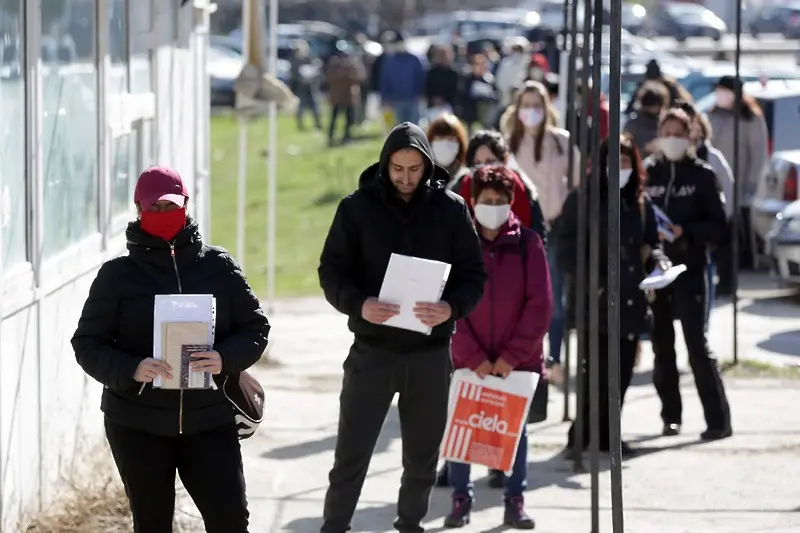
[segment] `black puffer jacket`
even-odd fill
[[[430,146],[423,131],[416,125],[405,123],[395,128],[386,139],[379,162],[366,169],[360,177],[359,188],[341,201],[328,234],[320,259],[319,278],[327,300],[338,310],[349,317],[349,327],[356,337],[367,344],[405,353],[449,345],[456,320],[469,314],[479,302],[483,293],[486,276],[480,243],[467,206],[459,196],[444,188],[450,177],[445,170],[433,163]],[[361,317],[362,305],[368,297],[378,297],[392,252],[452,264],[442,298],[450,304],[453,314],[449,321],[434,328],[429,336],[414,332],[370,323]],[[411,201],[407,203],[397,197],[396,189],[389,180],[388,165],[391,154],[405,148],[414,148],[424,155],[427,173]]]
[[[153,307],[156,294],[213,294],[216,299],[215,349],[223,359],[223,374],[237,374],[254,364],[265,351],[270,326],[257,298],[252,292],[240,268],[224,249],[203,245],[196,222],[190,219],[186,227],[174,240],[174,264],[169,244],[143,232],[138,222],[131,223],[127,230],[129,255],[110,260],[101,267],[92,285],[72,341],[77,360],[86,373],[104,385],[102,408],[108,421],[158,435],[193,434],[234,422],[231,407],[220,390],[192,390],[182,391],[154,389],[148,384],[140,394],[141,384],[132,379],[140,360],[153,356]]]
[[[650,329],[649,308],[646,294],[637,286],[657,264],[669,261],[660,248],[655,216],[650,201],[645,197],[640,204],[633,197],[632,190],[627,187],[622,191],[620,219],[620,273],[619,277],[620,297],[620,337],[633,340]],[[576,296],[575,288],[578,265],[578,214],[579,210],[578,191],[573,191],[568,196],[553,232],[557,243],[558,260],[568,277],[568,323],[570,328],[575,328]],[[608,260],[608,189],[603,185],[600,200],[600,219],[597,224],[600,238],[600,255],[598,265],[589,267],[599,269],[599,291],[594,302],[600,309],[598,330],[608,332],[608,294],[607,290]],[[586,216],[587,241],[586,256],[589,257],[589,228],[596,223]]]
[[[654,205],[663,210],[673,223],[683,228],[683,235],[672,243],[664,242],[664,249],[666,253],[675,264],[685,264],[687,268],[704,267],[708,261],[708,251],[724,236],[727,222],[723,202],[720,196],[715,172],[710,166],[695,157],[687,156],[677,162],[671,162],[662,155],[654,155],[646,160],[645,165],[649,177],[647,191]]]

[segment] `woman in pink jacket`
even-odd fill
[[[482,299],[475,310],[468,317],[458,321],[452,343],[452,356],[455,369],[470,368],[482,377],[492,374],[507,377],[512,370],[543,373],[543,339],[548,330],[553,303],[545,249],[541,239],[534,231],[523,227],[511,210],[515,178],[513,172],[503,166],[479,168],[472,177],[471,198],[477,228],[481,238],[488,277]],[[534,520],[525,513],[523,493],[527,485],[527,433],[523,430],[511,475],[505,478],[505,505],[504,524],[519,529],[534,529]],[[445,522],[445,527],[456,528],[468,525],[474,496],[474,486],[470,479],[470,465],[449,462],[449,479],[453,492],[453,507]]]

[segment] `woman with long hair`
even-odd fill
[[[660,152],[647,159],[648,193],[654,204],[669,217],[670,224],[662,234],[665,251],[674,262],[687,266],[687,270],[667,287],[656,291],[653,303],[653,328],[651,339],[654,355],[653,382],[662,402],[663,435],[672,436],[680,433],[682,420],[682,406],[676,357],[674,319],[680,321],[699,397],[703,407],[707,428],[701,435],[702,440],[715,440],[728,437],[732,434],[730,410],[717,362],[709,348],[706,329],[706,300],[708,296],[706,270],[711,249],[725,233],[726,217],[713,169],[695,156],[691,139],[692,121],[683,110],[673,108],[663,116],[660,123],[658,143]]]
[[[556,111],[552,105],[546,88],[541,83],[529,81],[519,90],[515,103],[508,143],[511,154],[518,165],[530,178],[537,189],[547,232],[553,228],[571,188],[580,181],[579,154],[577,147],[574,148],[573,176],[568,175],[568,164],[570,144],[568,131],[556,127],[555,122]],[[547,247],[554,305],[548,338],[549,346],[550,379],[557,384],[563,380],[561,368],[561,349],[564,336],[564,275],[557,262],[557,244],[550,242]]]
[[[754,255],[751,220],[751,204],[759,183],[763,169],[769,157],[769,137],[765,118],[759,105],[752,97],[742,93],[740,105],[736,110],[736,93],[742,91],[742,85],[734,76],[723,76],[718,82],[715,93],[716,103],[708,113],[709,122],[714,134],[714,145],[723,155],[732,169],[736,170],[735,157],[738,151],[738,174],[734,176],[740,199],[742,231],[740,235],[740,263],[744,266],[751,265]],[[735,129],[734,124],[738,114],[739,120],[739,138],[737,147],[734,138]]]
[[[459,119],[451,113],[444,113],[428,124],[427,136],[431,146],[436,164],[445,168],[453,179],[459,179],[468,172],[468,168],[464,166],[468,140],[466,129]]]
[[[647,295],[637,286],[656,266],[666,270],[670,265],[660,246],[654,210],[645,193],[646,175],[642,166],[642,161],[632,137],[624,135],[620,141],[620,192],[610,190],[608,180],[609,145],[607,141],[602,144],[600,152],[601,179],[596,183],[588,183],[589,195],[600,195],[600,221],[586,219],[588,233],[590,224],[598,224],[600,240],[599,277],[601,290],[592,305],[598,305],[600,311],[598,338],[589,339],[588,345],[596,343],[599,349],[600,401],[600,436],[599,449],[607,451],[609,447],[608,366],[608,342],[609,336],[607,315],[608,213],[609,199],[612,194],[620,194],[620,325],[619,329],[620,363],[620,387],[623,400],[632,378],[639,337],[649,329],[649,308]],[[567,198],[554,236],[560,265],[572,282],[577,275],[578,261],[578,193],[574,190]],[[590,435],[589,420],[589,379],[583,381],[583,448],[588,444]],[[576,302],[575,283],[569,284],[570,292],[568,300],[569,322],[573,323]],[[571,449],[575,444],[575,424],[569,429],[567,449]],[[623,442],[623,454],[630,455],[633,450]],[[585,329],[576,333],[586,339],[589,332]]]

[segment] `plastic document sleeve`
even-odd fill
[[[469,369],[459,369],[454,372],[450,389],[447,424],[441,449],[443,459],[456,462],[481,465],[510,474],[513,466],[521,435],[527,420],[531,402],[540,376],[533,372],[514,371],[505,379],[493,376],[482,379]]]

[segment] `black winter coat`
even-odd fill
[[[649,178],[647,190],[653,204],[665,212],[673,223],[683,228],[683,235],[672,243],[664,242],[664,250],[675,264],[685,264],[688,268],[699,267],[704,268],[708,261],[709,249],[718,243],[725,233],[727,223],[723,201],[718,190],[716,174],[709,165],[694,157],[688,156],[675,163],[669,161],[662,155],[654,155],[646,160],[645,165]]]
[[[648,300],[645,292],[639,289],[638,285],[658,263],[669,261],[660,249],[656,220],[650,201],[646,197],[640,205],[633,197],[633,192],[627,188],[622,190],[620,221],[620,337],[632,340],[649,330],[650,325]],[[561,214],[552,232],[555,236],[559,263],[566,273],[568,280],[568,323],[571,328],[575,328],[576,300],[576,281],[578,265],[578,213],[579,209],[578,190],[570,192],[566,200]],[[600,240],[600,256],[598,264],[589,267],[599,269],[599,292],[595,298],[600,310],[598,330],[608,333],[608,294],[607,290],[608,262],[608,191],[606,186],[601,188],[599,232]],[[589,237],[590,225],[596,224],[587,217],[587,240],[586,257],[589,257]],[[588,302],[586,318],[588,324]]]
[[[426,79],[426,96],[429,108],[438,105],[437,99],[441,100],[445,103],[450,105],[454,112],[457,112],[458,96],[460,75],[453,67],[437,65],[433,67],[428,71]]]
[[[213,294],[216,299],[215,350],[222,356],[224,375],[235,375],[253,365],[266,349],[270,325],[240,268],[224,249],[203,244],[196,223],[190,219],[186,227],[174,240],[174,264],[169,243],[142,231],[139,222],[130,223],[127,232],[129,254],[109,261],[101,267],[92,285],[72,341],[77,361],[86,373],[104,385],[101,407],[108,421],[150,433],[168,436],[197,433],[235,422],[231,407],[220,390],[189,390],[183,391],[154,389],[149,383],[140,394],[141,385],[132,378],[141,360],[153,356],[153,311],[155,294]]]
[[[476,307],[482,296],[486,277],[480,242],[468,209],[460,197],[444,188],[450,177],[445,170],[433,163],[430,146],[423,131],[416,125],[405,123],[395,128],[386,139],[379,162],[366,169],[360,177],[359,188],[340,202],[322,251],[319,269],[320,283],[328,303],[349,317],[348,326],[357,338],[366,344],[401,353],[424,351],[449,345],[456,320],[466,316]],[[361,317],[362,305],[368,297],[378,297],[391,253],[396,253],[449,263],[451,269],[442,297],[453,308],[450,320],[434,328],[430,335],[370,323]],[[397,197],[396,189],[389,180],[388,167],[390,155],[404,148],[414,148],[423,153],[428,172],[411,201],[407,203]]]

